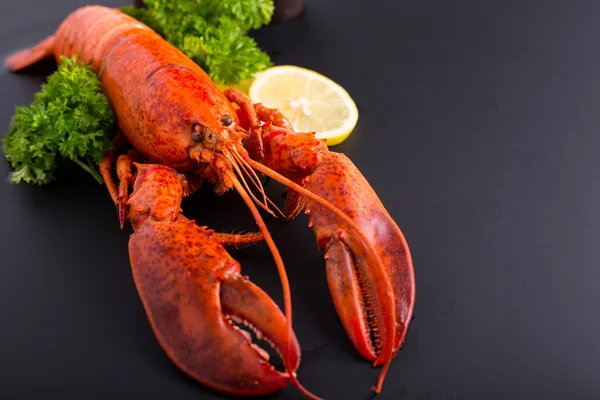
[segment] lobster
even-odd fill
[[[360,355],[382,369],[374,391],[379,393],[391,362],[402,345],[411,322],[415,296],[415,282],[411,256],[405,238],[363,175],[345,155],[330,151],[324,141],[315,138],[315,132],[296,132],[280,111],[252,103],[244,93],[232,88],[222,92],[200,67],[147,26],[115,9],[101,6],[83,6],[66,17],[55,33],[31,48],[19,51],[8,58],[5,66],[16,72],[45,58],[78,55],[78,61],[90,64],[100,80],[102,89],[116,113],[120,133],[98,167],[117,210],[121,228],[128,219],[134,230],[129,242],[129,255],[135,284],[153,330],[164,352],[182,371],[210,389],[234,395],[253,396],[275,393],[292,383],[310,398],[316,398],[298,382],[296,373],[300,364],[300,346],[292,328],[291,294],[283,261],[258,209],[292,220],[304,209],[317,240],[318,250],[325,250],[326,277],[337,314],[352,344]],[[241,235],[218,234],[185,218],[180,207],[181,198],[195,192],[205,181],[212,184],[218,196],[235,188],[253,215],[260,232]],[[275,262],[283,286],[284,314],[267,294],[240,274],[240,266],[223,247],[265,240]],[[249,325],[280,353],[286,372],[275,371],[264,353],[238,325]],[[266,195],[258,173],[268,177],[289,188],[285,206],[282,211]],[[113,179],[115,158],[118,184]],[[118,153],[127,145],[133,147],[128,152]],[[253,194],[251,184],[260,194]]]

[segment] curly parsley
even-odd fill
[[[11,181],[17,183],[23,182],[42,185],[54,180],[58,157],[73,161],[90,174],[102,185],[103,180],[98,171],[98,164],[107,151],[112,147],[108,133],[114,127],[115,121],[114,113],[106,97],[100,90],[100,82],[90,66],[77,64],[77,55],[71,58],[61,57],[62,63],[35,95],[30,107],[17,107],[10,126],[10,130],[3,140],[3,148],[7,159],[13,169]]]
[[[236,84],[245,79],[251,79],[252,75],[273,65],[268,55],[258,48],[257,44],[247,33],[252,29],[258,29],[270,22],[274,9],[274,0],[144,0],[145,8],[136,8],[132,6],[125,6],[120,10],[149,26],[202,67],[216,83]]]

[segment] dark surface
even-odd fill
[[[598,49],[600,3],[596,1],[415,1],[307,0],[304,13],[297,20],[263,29],[255,37],[277,64],[295,64],[314,69],[334,79],[347,89],[360,107],[360,123],[347,141],[334,149],[350,156],[370,182],[407,237],[414,259],[417,283],[416,314],[403,349],[394,360],[380,399],[584,399],[600,397],[600,318],[598,205],[600,201],[600,53]],[[129,227],[119,231],[116,214],[106,190],[77,169],[64,167],[57,182],[46,187],[0,184],[0,399],[85,398],[199,399],[217,397],[185,377],[167,360],[151,331],[131,277],[127,249]],[[294,325],[304,353],[299,378],[308,389],[329,399],[367,399],[379,372],[355,355],[331,306],[322,260],[304,215],[290,224],[266,219],[288,268],[294,305]],[[34,43],[53,31],[68,13],[87,1],[3,1],[0,17],[0,55]],[[187,216],[219,230],[252,230],[255,224],[234,192],[219,199],[206,187],[183,204]],[[44,79],[55,68],[52,61],[22,74],[0,73],[0,125],[5,133],[16,105],[28,104]],[[243,271],[281,303],[279,279],[265,245],[231,253],[243,264]],[[292,386],[276,398],[301,398]],[[6,162],[0,162],[2,180],[10,171]],[[122,5],[123,1],[103,1],[107,5]]]

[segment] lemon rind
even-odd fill
[[[290,65],[280,65],[268,69],[257,74],[249,89],[249,96],[253,102],[260,102],[259,93],[261,88],[267,80],[277,75],[283,75],[293,73],[306,76],[311,79],[317,79],[324,83],[333,90],[341,97],[348,110],[349,115],[341,126],[335,129],[324,131],[316,132],[315,137],[319,139],[326,139],[328,145],[332,146],[341,143],[348,137],[355,127],[358,121],[358,110],[354,101],[346,90],[340,85],[331,79],[315,71],[307,69],[302,67]]]

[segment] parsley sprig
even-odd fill
[[[62,63],[54,73],[48,77],[29,107],[17,107],[11,122],[10,129],[3,140],[3,148],[7,159],[13,169],[10,180],[15,183],[46,184],[54,180],[59,157],[72,161],[89,173],[102,185],[103,180],[98,171],[98,164],[111,146],[109,135],[115,124],[114,113],[106,97],[101,93],[100,82],[90,66],[77,63],[77,55],[71,58],[61,57]]]
[[[248,34],[250,30],[259,28],[269,23],[273,14],[274,8],[274,0],[143,0],[146,8],[122,7],[121,10],[149,26],[202,67],[216,83],[237,84],[243,80],[252,78],[252,74],[273,66],[272,62],[267,54],[258,48],[257,44]]]

